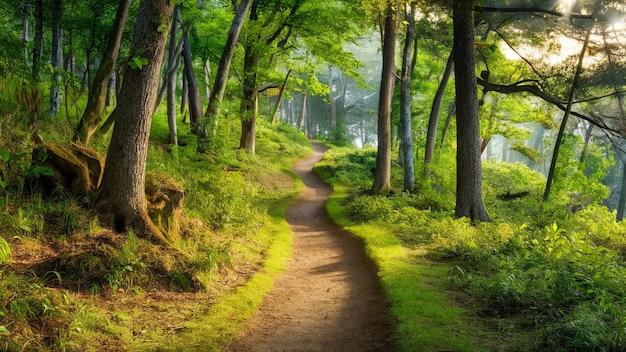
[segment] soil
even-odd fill
[[[293,254],[283,274],[276,280],[274,289],[269,293],[243,333],[225,347],[226,351],[396,351],[396,345],[393,336],[393,328],[389,316],[389,307],[379,284],[376,267],[366,254],[362,241],[335,225],[325,212],[325,204],[333,191],[312,170],[313,165],[320,160],[327,148],[320,143],[314,142],[314,154],[294,164],[293,170],[304,180],[305,188],[299,200],[287,209],[286,218],[293,233]]]

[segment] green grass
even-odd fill
[[[385,292],[390,303],[392,316],[397,322],[397,337],[401,351],[483,351],[471,337],[477,335],[476,329],[464,321],[465,310],[451,304],[451,297],[447,295],[447,279],[448,267],[425,259],[406,247],[386,228],[370,225],[359,225],[352,222],[342,204],[348,194],[345,188],[335,185],[333,196],[327,204],[327,211],[335,222],[364,240],[367,251],[377,264],[379,269],[379,276]]]

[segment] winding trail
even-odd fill
[[[395,351],[395,345],[392,337],[393,329],[389,319],[388,307],[377,278],[375,266],[365,253],[362,242],[333,223],[325,212],[325,204],[332,192],[331,188],[320,180],[312,170],[313,165],[320,160],[327,149],[322,143],[314,142],[314,153],[294,164],[293,171],[301,177],[305,185],[303,195],[286,210],[286,218],[294,235],[293,244],[293,255],[281,277],[277,279],[274,289],[269,293],[243,333],[226,347],[225,351],[348,351],[352,352],[373,351]]]

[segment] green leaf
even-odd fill
[[[11,153],[5,150],[0,149],[0,157],[4,162],[8,162],[11,158]]]

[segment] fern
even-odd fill
[[[0,264],[4,263],[4,262],[8,261],[11,256],[11,250],[9,245],[7,241],[2,238],[0,238]]]

